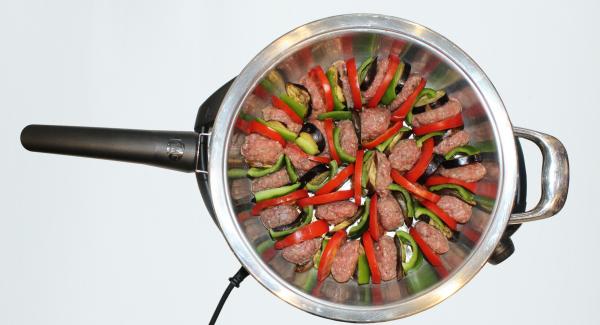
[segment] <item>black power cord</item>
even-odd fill
[[[223,308],[224,304],[234,287],[238,288],[240,284],[249,274],[247,270],[242,266],[233,277],[229,278],[229,283],[220,300],[215,310],[209,323],[209,325],[213,325],[215,324],[220,313],[222,308]]]

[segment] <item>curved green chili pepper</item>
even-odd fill
[[[416,140],[416,143],[418,147],[422,147],[423,143],[430,138],[444,135],[444,132],[434,132],[423,135]]]
[[[404,271],[406,272],[415,267],[420,252],[417,244],[410,234],[404,231],[397,231],[396,234],[400,241],[409,245],[410,245],[412,251],[412,255],[410,259],[406,262],[402,261],[402,266]]]
[[[397,191],[401,193],[404,199],[406,206],[406,217],[410,218],[414,218],[415,216],[415,209],[412,197],[408,191],[404,188],[397,184],[393,183],[388,186],[388,189],[392,191]]]
[[[322,113],[317,116],[318,121],[319,120],[324,120],[328,118],[332,118],[334,120],[350,120],[352,117],[352,113],[349,111],[332,111],[330,112]]]
[[[441,185],[437,185],[429,187],[429,191],[435,192],[447,189],[448,190],[452,190],[456,192],[460,198],[461,199],[467,203],[473,205],[477,204],[477,203],[475,199],[475,195],[461,186],[453,184],[439,184]]]
[[[255,167],[249,169],[247,173],[248,176],[253,178],[265,176],[280,170],[282,168],[284,160],[284,155],[281,155],[273,166],[265,168],[261,168]]]
[[[444,157],[447,161],[451,159],[456,155],[460,153],[468,155],[472,155],[480,153],[479,149],[469,145],[459,147],[455,148],[446,154]]]
[[[246,177],[248,172],[246,169],[236,168],[232,168],[227,171],[227,174],[228,178],[242,178]]]
[[[283,187],[274,188],[257,192],[254,195],[256,202],[259,202],[264,200],[278,197],[289,194],[299,188],[301,184],[299,183],[295,183],[295,184],[283,186]]]
[[[335,127],[333,131],[333,140],[335,149],[337,152],[339,156],[342,161],[350,163],[355,162],[356,158],[350,155],[344,151],[340,144],[340,134],[341,130],[339,127]]]

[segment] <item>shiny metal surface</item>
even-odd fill
[[[356,14],[328,18],[304,25],[277,39],[254,58],[239,75],[223,101],[212,132],[209,168],[211,194],[220,226],[229,245],[240,261],[261,284],[285,301],[308,312],[327,318],[357,322],[383,321],[408,316],[431,307],[445,299],[466,284],[486,262],[499,240],[508,222],[515,192],[517,172],[515,147],[512,127],[500,98],[490,81],[474,61],[455,45],[440,35],[420,25],[396,18],[380,15]],[[249,182],[236,184],[227,180],[226,169],[239,162],[228,154],[236,136],[232,124],[239,110],[245,105],[258,81],[271,69],[278,68],[288,80],[295,81],[315,63],[328,67],[334,60],[344,56],[344,40],[350,40],[351,53],[359,62],[369,55],[376,54],[384,55],[397,49],[399,43],[402,58],[412,64],[414,70],[425,74],[433,88],[446,88],[451,96],[458,98],[464,105],[465,129],[471,133],[475,142],[487,142],[493,149],[492,157],[485,166],[492,170],[485,180],[495,192],[495,203],[489,212],[478,210],[463,230],[468,236],[462,236],[452,246],[451,251],[443,256],[445,271],[435,270],[426,265],[401,281],[392,281],[379,285],[357,286],[356,283],[339,284],[328,278],[321,286],[311,286],[310,277],[312,272],[294,273],[293,266],[283,261],[277,253],[272,259],[266,259],[259,248],[264,241],[264,228],[255,218],[240,222],[237,216],[239,209],[249,199],[242,194],[249,189]]]
[[[515,135],[522,138],[529,140],[535,143],[541,151],[543,160],[542,171],[542,184],[540,201],[532,210],[512,215],[509,220],[509,224],[517,224],[547,218],[557,214],[563,207],[567,199],[569,183],[569,164],[567,151],[561,142],[553,136],[536,131],[522,128],[514,128]]]

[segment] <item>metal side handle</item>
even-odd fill
[[[515,127],[514,132],[517,137],[529,140],[536,144],[541,151],[543,160],[542,169],[542,179],[541,198],[537,205],[531,210],[520,213],[513,214],[509,220],[509,224],[518,224],[550,217],[558,213],[564,205],[567,199],[569,183],[569,171],[568,154],[563,144],[553,136],[527,129]]]

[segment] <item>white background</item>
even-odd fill
[[[600,10],[599,1],[500,1],[492,2],[440,1],[286,1],[233,3],[228,1],[1,1],[0,9],[0,185],[0,324],[206,324],[229,278],[239,265],[204,209],[193,175],[121,163],[30,153],[21,148],[18,136],[23,125],[38,123],[158,129],[191,130],[198,105],[219,86],[237,74],[251,58],[276,37],[301,24],[330,15],[353,12],[375,12],[406,18],[433,28],[459,45],[481,65],[500,92],[514,124],[554,134],[565,143],[571,158],[571,185],[569,199],[563,211],[554,218],[526,225],[513,237],[518,251],[501,266],[487,266],[464,289],[433,309],[401,321],[405,324],[456,324],[504,324],[509,321],[551,324],[599,324],[600,281],[598,257],[600,218],[592,203],[597,199],[599,157],[597,139],[600,106],[598,98]],[[287,305],[249,278],[232,294],[223,311],[220,324],[272,322],[291,324],[326,324],[330,321],[313,316]],[[530,178],[530,202],[539,196],[540,156],[530,144],[526,149]]]

